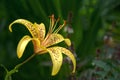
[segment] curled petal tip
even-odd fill
[[[23,56],[18,53],[17,56],[19,59]]]
[[[71,42],[70,39],[65,39],[65,43],[69,46],[71,46]]]
[[[54,76],[57,74],[53,73],[50,75]]]
[[[75,73],[75,67],[72,72],[73,73]]]
[[[9,27],[9,31],[12,32],[12,27],[11,29],[12,24],[10,24]]]

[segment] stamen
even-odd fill
[[[58,18],[56,21],[53,14],[51,17],[50,15],[50,24],[48,33],[50,33],[54,32],[55,28],[56,28],[57,24],[58,23],[60,19]]]
[[[66,21],[64,21],[63,25],[60,25],[54,32],[54,33],[58,33],[66,24]]]
[[[51,15],[52,24],[51,24],[53,28],[54,25],[55,19],[53,14],[52,17]]]
[[[52,33],[54,31],[56,27],[58,22],[59,22],[60,19],[58,18],[54,25],[54,26],[52,30]]]
[[[52,33],[55,21],[54,15],[53,15],[51,16],[50,17],[50,24],[48,33]]]
[[[54,20],[54,15],[50,16],[50,24],[48,33],[52,33],[52,29],[54,25],[55,19]]]
[[[52,32],[51,31],[51,25],[52,27],[51,22],[52,22],[50,18],[50,20],[49,30],[48,33]]]
[[[45,45],[47,40],[50,36],[50,35],[54,30],[56,27],[59,20],[60,20],[59,17],[55,23],[55,25],[53,25],[50,29],[50,30],[46,36],[46,37],[43,42],[44,46]],[[60,30],[62,28],[62,24],[61,26]],[[64,26],[64,25],[63,24],[63,26]],[[60,26],[59,25],[59,27],[60,27]],[[57,30],[55,30],[55,31],[56,31]]]

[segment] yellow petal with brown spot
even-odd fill
[[[47,38],[44,43],[45,43],[45,46],[48,47],[52,45],[57,44],[63,41],[64,41],[64,39],[62,35],[58,34],[50,34],[50,37],[49,35],[45,38]]]
[[[22,24],[28,29],[33,37],[38,37],[38,33],[36,32],[39,32],[35,30],[37,30],[35,26],[33,26],[33,25],[30,21],[23,19],[18,19],[14,21],[9,25],[9,29],[12,33],[12,28],[11,28],[13,24],[17,23]]]
[[[73,54],[67,49],[62,47],[57,46],[52,48],[56,48],[56,50],[61,52],[62,53],[63,53],[69,57],[72,61],[73,65],[73,71],[72,72],[74,73],[76,69],[76,60]]]
[[[73,54],[74,53],[71,53],[68,49],[61,47],[58,48],[63,52],[61,53],[63,53],[69,57],[72,61],[73,65],[73,71],[72,72],[74,73],[76,69],[76,60]]]
[[[38,35],[39,35],[38,37],[42,43],[43,39],[44,41],[45,33],[46,33],[45,26],[43,23],[39,24],[36,23],[35,26],[37,26],[38,30]]]
[[[60,52],[59,48],[55,47],[51,48],[49,48],[47,49],[51,57],[53,65],[52,72],[52,76],[56,75],[59,71],[61,67],[63,59],[61,51]]]

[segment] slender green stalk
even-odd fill
[[[5,78],[5,80],[12,80],[11,75],[17,72],[18,72],[19,67],[20,67],[24,64],[31,60],[36,54],[34,54],[32,55],[24,61],[22,63],[18,64],[13,68],[15,69],[9,70],[11,71],[6,70],[7,72]]]

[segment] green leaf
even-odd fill
[[[99,60],[95,60],[94,59],[93,64],[98,67],[103,69],[104,71],[109,72],[111,69],[109,65],[106,65],[108,64],[103,61]]]

